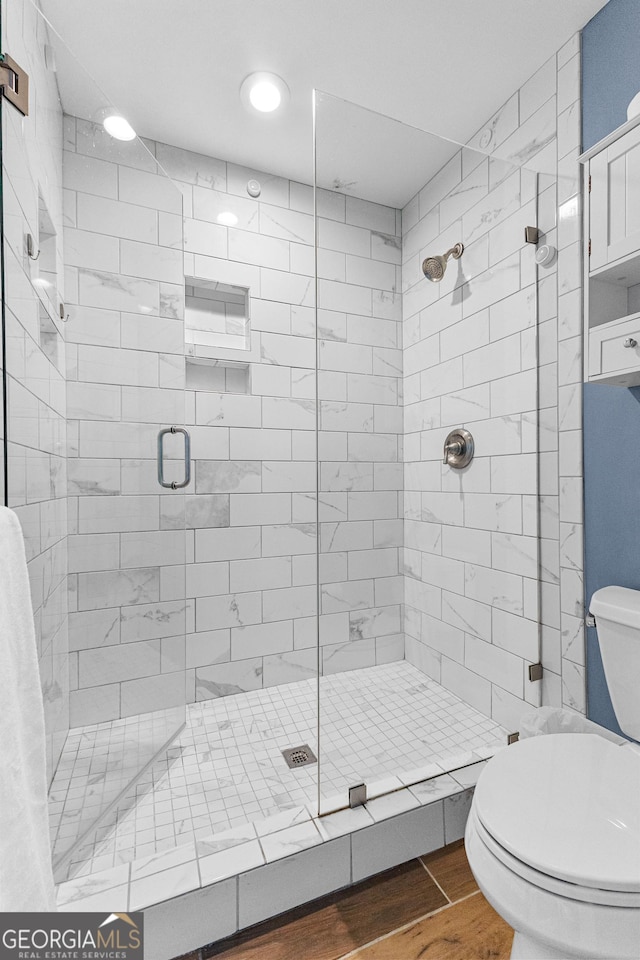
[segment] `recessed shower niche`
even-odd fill
[[[200,346],[247,351],[250,346],[249,293],[248,288],[218,282],[192,278],[186,278],[185,291],[185,338],[187,342]]]
[[[185,337],[187,386],[194,389],[236,393],[250,393],[249,361],[257,361],[255,337],[252,341],[250,322],[250,288],[233,284],[197,278],[187,277],[185,281]]]

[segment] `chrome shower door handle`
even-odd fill
[[[161,486],[166,488],[177,489],[186,487],[190,483],[191,475],[191,467],[190,436],[188,431],[182,427],[171,426],[160,430],[158,434],[157,443],[157,473],[158,481]],[[183,482],[173,481],[166,481],[164,478],[164,436],[168,434],[177,434],[179,433],[184,436],[184,453],[185,473]]]

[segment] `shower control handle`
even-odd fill
[[[624,344],[623,344],[625,348],[633,348],[637,346],[637,342],[634,338],[630,337],[628,337],[624,340]]]
[[[459,440],[449,442],[445,442],[444,449],[444,455],[443,462],[445,465],[449,463],[449,459],[450,455],[455,455],[459,456],[464,451],[464,446],[463,442]]]
[[[474,453],[474,441],[472,436],[469,431],[463,428],[456,428],[449,433],[444,443],[443,463],[457,469],[461,469],[467,466],[472,460]]]

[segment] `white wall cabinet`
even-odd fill
[[[585,168],[585,379],[624,386],[640,385],[640,118],[635,118],[589,150],[580,158]]]
[[[591,189],[590,210],[591,244],[590,271],[607,265],[640,251],[640,126],[632,130],[596,155],[590,162]]]

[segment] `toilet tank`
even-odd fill
[[[591,598],[590,611],[595,617],[598,638],[607,684],[618,723],[625,735],[640,742],[640,591],[617,586],[609,586],[596,591]]]

